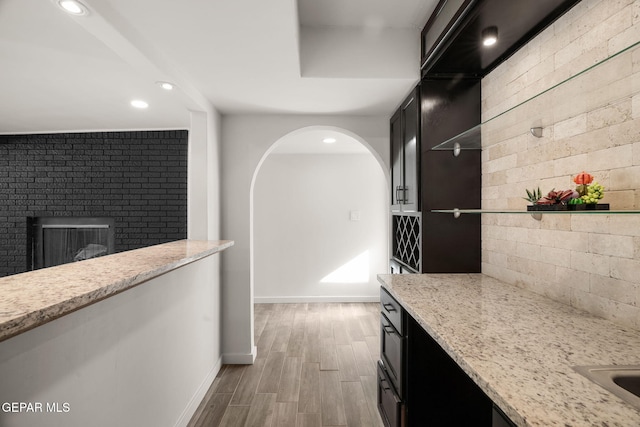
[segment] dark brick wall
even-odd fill
[[[115,219],[115,250],[119,252],[185,238],[187,233],[187,130],[176,131],[110,132],[31,135],[0,135],[0,277],[25,271],[27,267],[27,217],[40,216],[107,216]]]

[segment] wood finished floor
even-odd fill
[[[188,427],[253,427],[257,426],[280,427],[363,426],[383,427],[376,405],[376,363],[379,353],[379,303],[319,303],[315,304],[255,304],[255,339],[257,347],[257,357],[254,365],[224,365],[190,422]]]

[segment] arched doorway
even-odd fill
[[[264,155],[254,173],[251,185],[251,214],[250,247],[251,279],[254,302],[376,301],[379,293],[376,275],[388,270],[388,175],[379,156],[364,139],[344,129],[325,126],[313,126],[299,129],[284,136],[274,143]],[[327,137],[337,140],[332,143],[322,142]]]

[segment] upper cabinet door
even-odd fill
[[[402,205],[404,198],[404,183],[403,160],[404,154],[402,133],[401,112],[399,109],[392,117],[390,121],[390,135],[391,145],[390,149],[391,155],[391,212],[400,212],[402,209]]]
[[[444,49],[447,43],[463,20],[478,0],[440,0],[433,13],[423,29],[421,35],[421,68],[423,69],[434,62]]]
[[[391,212],[417,212],[420,208],[420,195],[419,184],[420,180],[419,135],[420,128],[419,95],[419,87],[416,87],[404,101],[390,120],[391,158],[392,169],[391,174]]]
[[[417,212],[420,206],[419,177],[419,152],[418,148],[419,134],[419,109],[418,92],[416,89],[405,102],[402,107],[403,127],[403,134],[402,138],[404,154],[404,171],[403,200],[402,210],[405,212]]]

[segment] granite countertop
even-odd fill
[[[138,285],[148,280],[232,246],[235,242],[227,240],[213,241],[182,240],[114,254],[78,262],[28,272],[0,278],[0,341],[4,340],[36,327],[81,308]]]
[[[625,328],[571,307],[480,274],[416,274],[412,275],[380,275],[379,280],[417,322],[425,329],[500,408],[519,426],[635,426],[640,426],[640,411],[574,371],[571,366],[584,365],[640,365],[640,331]]]

